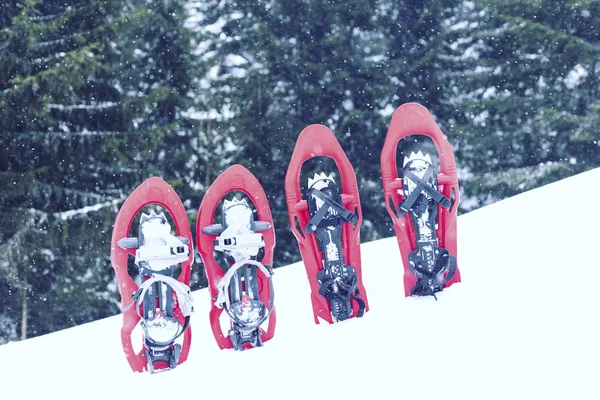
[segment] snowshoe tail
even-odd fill
[[[431,115],[425,107],[415,103],[408,103],[399,107],[394,113],[388,130],[381,157],[382,180],[387,210],[392,219],[404,265],[404,279],[405,295],[425,296],[432,295],[461,280],[457,265],[456,220],[459,201],[459,189],[454,154],[451,146]],[[402,166],[398,168],[396,161],[398,143],[401,139],[411,135],[423,135],[432,139],[440,159],[440,174],[436,171],[430,155],[421,151],[413,152],[405,158]],[[398,172],[399,168],[402,173],[400,178]]]
[[[362,216],[356,176],[351,164],[332,131],[323,125],[315,124],[307,127],[300,133],[286,174],[285,183],[286,196],[291,227],[298,242],[310,285],[314,320],[318,324],[322,320],[331,323],[361,316],[368,310],[367,296],[362,281],[360,250],[360,228],[362,221]],[[309,178],[307,193],[303,196],[300,187],[300,177],[302,165],[308,159],[320,156],[327,156],[334,159],[341,176],[342,188],[337,185],[333,178],[322,173]]]
[[[272,276],[273,251],[275,246],[275,235],[271,213],[264,191],[255,176],[241,165],[233,165],[220,175],[208,189],[200,205],[196,228],[197,246],[206,270],[212,302],[210,314],[211,327],[216,341],[221,349],[232,348],[239,350],[261,346],[273,337],[276,323],[276,317]],[[226,198],[227,194],[233,191],[241,191],[250,198],[256,209],[257,218],[252,217],[252,212],[246,199]],[[220,319],[224,310],[231,320],[231,327],[226,333],[221,327]],[[218,205],[224,198],[223,209],[218,211],[222,216],[222,222],[215,224],[213,221]],[[222,260],[220,264],[214,256],[220,253]]]
[[[187,360],[191,343],[191,328],[189,321],[192,305],[189,287],[193,249],[191,232],[186,211],[180,199],[170,185],[160,178],[152,177],[144,182],[132,192],[120,209],[113,228],[111,244],[111,262],[117,277],[123,312],[123,326],[121,330],[122,345],[127,359],[133,371],[140,372],[145,370],[156,372],[171,369]],[[141,231],[139,236],[134,238],[128,237],[132,223],[141,209],[149,204],[157,204],[165,208],[173,218],[178,236],[169,235],[165,226],[159,229],[167,240],[160,240],[161,245],[144,248],[144,239]],[[131,334],[138,324],[142,325],[144,333],[142,349],[138,352],[134,350]],[[140,284],[136,283],[128,273],[128,256],[135,257],[140,273]],[[158,224],[162,224],[164,216],[152,214],[142,216],[141,226],[147,218],[159,218]],[[181,262],[181,271],[178,277],[171,276],[174,270],[173,266]],[[169,338],[169,328],[176,333]]]

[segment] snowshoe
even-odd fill
[[[317,324],[322,320],[332,323],[355,317],[361,317],[368,309],[366,292],[362,283],[360,249],[360,229],[362,217],[355,173],[348,159],[332,131],[322,125],[315,124],[304,129],[298,139],[285,177],[285,188],[291,227],[298,242],[311,288],[311,297],[314,319]],[[302,165],[306,160],[319,156],[328,156],[334,159],[342,177],[342,191],[332,177],[321,173],[309,179],[307,192],[304,200],[300,187],[300,176]]]
[[[198,248],[205,266],[212,301],[210,316],[212,330],[219,347],[241,350],[262,346],[264,342],[273,337],[275,326],[275,318],[272,262],[275,237],[272,219],[265,193],[256,178],[246,169],[240,165],[234,165],[221,174],[208,190],[200,206],[197,227]],[[239,199],[234,196],[230,201],[224,196],[235,190],[242,191],[251,199],[256,208],[259,220],[255,220],[252,210],[246,198]],[[231,320],[229,331],[225,334],[221,328],[220,319],[223,310]],[[222,198],[223,204],[221,211],[221,223],[212,224],[217,205]],[[221,265],[215,258],[215,252],[221,256]],[[266,331],[260,327],[268,320]]]
[[[181,201],[170,186],[160,178],[155,177],[147,180],[130,195],[119,212],[113,230],[111,249],[111,260],[117,275],[121,297],[121,303],[124,313],[124,322],[121,334],[124,351],[132,369],[138,373],[146,369],[151,373],[172,369],[187,359],[191,342],[190,316],[193,310],[193,303],[189,285],[193,248],[191,240],[191,232],[186,212]],[[172,235],[170,225],[164,213],[156,214],[153,210],[149,214],[141,213],[138,237],[127,237],[136,214],[147,204],[159,204],[168,210],[174,219],[179,236]],[[132,345],[131,333],[138,323],[142,329],[143,341],[143,349],[136,354]],[[128,255],[135,256],[134,262],[139,272],[139,284],[132,279],[127,270]],[[182,267],[179,276],[174,277],[176,266],[181,263]]]
[[[404,278],[405,296],[434,296],[437,301],[436,293],[453,284],[460,281],[460,273],[457,266],[456,255],[456,218],[459,194],[455,160],[451,146],[427,109],[417,103],[409,103],[401,106],[394,113],[388,130],[381,157],[382,178],[387,211],[392,218],[405,269]],[[441,173],[437,173],[430,154],[417,151],[405,156],[401,170],[402,177],[398,176],[396,161],[398,143],[401,139],[411,135],[423,135],[432,139],[440,159]]]

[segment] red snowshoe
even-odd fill
[[[319,318],[330,323],[363,316],[368,307],[366,292],[362,283],[360,248],[360,230],[362,215],[355,171],[332,131],[323,125],[315,124],[307,127],[299,135],[285,178],[285,188],[291,228],[298,242],[311,288],[311,298],[315,323],[320,324]],[[333,158],[341,176],[342,191],[332,176],[319,173],[308,179],[308,187],[303,199],[300,186],[301,169],[304,162],[312,157],[327,156]]]
[[[111,244],[111,260],[117,276],[123,311],[123,326],[121,332],[122,345],[127,359],[133,371],[140,372],[146,369],[152,373],[172,369],[187,359],[191,342],[190,316],[193,311],[191,293],[189,288],[191,265],[193,258],[193,247],[190,227],[186,211],[180,199],[170,185],[160,178],[152,177],[144,182],[132,192],[119,211],[113,228]],[[177,236],[171,234],[171,227],[164,213],[156,214],[153,210],[148,214],[142,213],[139,225],[139,233],[137,237],[128,237],[131,226],[138,213],[146,206],[152,204],[157,204],[165,208],[173,218]],[[143,349],[136,353],[132,343],[132,333],[138,322],[142,330],[143,340]],[[139,282],[135,282],[128,272],[128,256],[134,257],[139,273]],[[181,271],[177,277],[173,275],[178,264],[181,264]]]
[[[460,273],[457,266],[456,220],[459,201],[459,191],[456,166],[452,147],[426,108],[416,103],[408,103],[399,107],[393,114],[381,155],[381,171],[387,211],[392,218],[405,269],[404,274],[405,295],[425,296],[431,295],[437,298],[435,294],[444,288],[460,281]],[[430,154],[419,149],[404,155],[403,165],[398,168],[396,160],[399,140],[412,135],[422,135],[430,138],[435,146],[439,159],[441,173],[436,173],[436,168]],[[399,177],[398,169],[402,172]]]
[[[241,165],[233,165],[220,175],[209,188],[200,205],[196,229],[197,245],[204,264],[209,285],[209,291],[212,301],[210,315],[211,328],[220,349],[231,348],[241,350],[261,346],[274,335],[276,320],[272,274],[273,251],[275,244],[275,233],[271,214],[265,193],[255,176]],[[250,198],[256,209],[258,220],[254,218],[252,209],[246,199],[232,196],[230,200],[224,197],[231,191],[240,191]],[[224,310],[231,319],[229,332],[224,333],[219,319]],[[212,223],[216,210],[222,199],[221,223]],[[222,258],[221,264],[214,258],[219,252]],[[260,326],[268,320],[266,330]]]

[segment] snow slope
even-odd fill
[[[208,325],[209,300],[207,290],[196,291],[192,349],[188,361],[174,370],[155,375],[132,373],[123,355],[120,340],[121,315],[47,335],[0,346],[0,398],[86,399],[185,398],[233,398],[238,395],[252,399],[365,399],[369,398],[416,399],[600,399],[600,390],[595,382],[600,370],[599,296],[600,264],[594,250],[599,238],[600,210],[596,203],[599,198],[600,168],[557,182],[460,216],[458,264],[464,281],[440,293],[437,303],[433,298],[404,298],[402,291],[402,267],[395,237],[362,245],[364,281],[371,309],[364,317],[333,325],[315,325],[312,319],[308,282],[301,262],[277,269],[274,277],[278,323],[275,337],[262,348],[241,352],[219,350]]]

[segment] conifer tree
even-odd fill
[[[451,28],[456,36],[453,47],[457,57],[462,63],[460,70],[454,70],[448,86],[455,88],[452,104],[463,116],[457,116],[456,132],[460,132],[460,144],[457,155],[464,168],[463,185],[470,201],[462,203],[466,209],[477,207],[600,165],[598,136],[595,132],[599,116],[600,82],[598,75],[600,68],[600,37],[597,33],[600,22],[600,1],[518,1],[469,2],[464,5],[462,18],[458,15]]]
[[[185,14],[177,1],[162,3],[155,8],[119,0],[53,1],[26,0],[12,9],[10,17],[3,13],[0,61],[0,145],[7,156],[0,159],[1,204],[0,273],[0,314],[19,329],[0,333],[1,340],[38,335],[119,312],[113,272],[109,259],[112,224],[119,206],[135,187],[151,175],[159,175],[188,195],[189,173],[184,169],[191,147],[186,145],[193,133],[191,125],[182,115],[187,106],[190,84],[186,30],[183,26]]]
[[[297,136],[303,128],[314,123],[324,124],[334,132],[353,165],[359,182],[364,221],[361,233],[364,241],[391,235],[391,224],[385,212],[379,167],[379,157],[392,111],[403,102],[419,101],[439,110],[443,94],[436,73],[444,70],[442,39],[437,39],[443,23],[454,2],[374,1],[355,0],[351,1],[292,1],[269,3],[249,1],[209,1],[204,10],[208,27],[205,31],[207,45],[202,55],[214,64],[212,84],[221,88],[211,100],[217,109],[227,109],[230,118],[220,122],[221,131],[229,134],[235,149],[231,154],[231,161],[243,163],[259,177],[268,177],[265,187],[273,211],[278,237],[277,264],[297,260],[299,255],[289,227],[283,184],[285,174]]]

